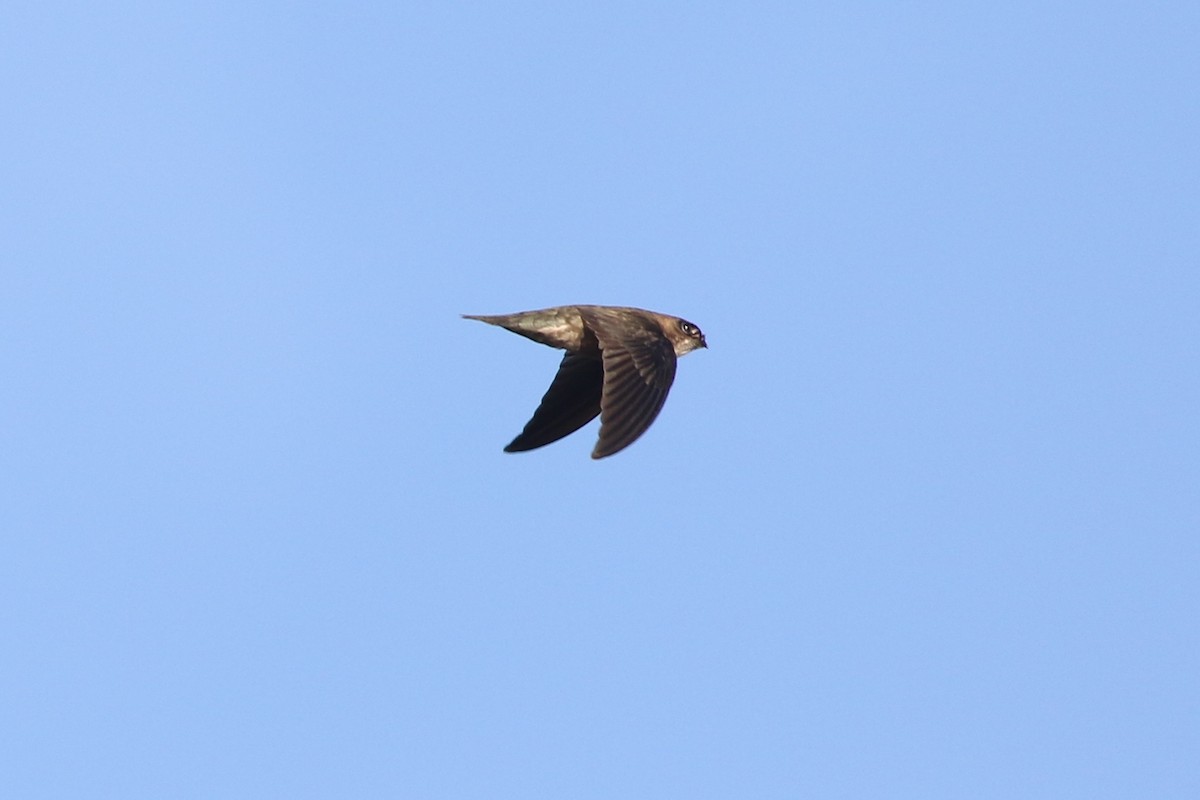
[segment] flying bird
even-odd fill
[[[599,437],[591,456],[594,460],[617,453],[637,440],[650,426],[662,408],[675,375],[677,358],[695,349],[707,347],[705,337],[696,325],[680,318],[636,308],[589,305],[571,305],[504,315],[462,315],[467,318],[502,327],[543,344],[566,351],[555,377],[523,431],[504,448],[507,453],[532,450],[566,437],[600,414],[601,422]]]

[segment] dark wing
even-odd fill
[[[634,442],[649,428],[664,404],[675,374],[676,360],[674,348],[655,321],[626,313],[615,316],[597,309],[584,312],[584,319],[595,335],[601,348],[604,375],[601,405],[601,427],[598,441],[592,453],[592,458],[602,458],[618,452]]]
[[[552,383],[534,414],[521,433],[504,449],[507,453],[531,450],[556,441],[575,431],[597,416],[601,410],[601,397],[604,378],[604,368],[600,359],[595,355],[566,354]]]

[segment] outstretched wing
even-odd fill
[[[636,441],[652,424],[665,402],[675,374],[676,358],[673,346],[653,320],[607,313],[605,308],[580,309],[585,321],[596,337],[601,350],[603,366],[603,388],[600,401],[601,427],[598,441],[591,456],[598,459],[618,452]]]
[[[601,399],[605,371],[601,360],[595,355],[568,354],[563,359],[552,383],[534,414],[521,433],[503,449],[507,452],[527,451],[549,444],[574,432],[601,413]]]

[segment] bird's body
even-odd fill
[[[468,315],[464,317],[500,326],[543,344],[567,351],[554,380],[525,429],[504,449],[509,452],[530,450],[563,438],[601,414],[600,436],[591,457],[601,458],[625,448],[646,431],[661,409],[674,378],[677,357],[707,345],[698,327],[680,318],[636,308],[587,305],[572,305],[505,315]]]

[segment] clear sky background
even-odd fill
[[[1176,3],[14,3],[1,29],[0,212],[0,796],[15,798],[673,798],[1200,798],[1200,4]],[[571,303],[636,305],[688,317],[705,329],[711,349],[685,357],[659,422],[627,452],[593,463],[594,426],[535,453],[503,454],[550,382],[560,354],[458,314],[501,313]]]

